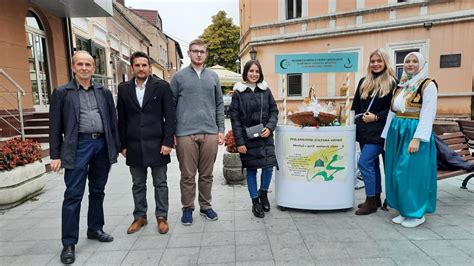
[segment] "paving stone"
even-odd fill
[[[167,246],[170,236],[166,234],[167,235],[161,235],[157,233],[156,235],[150,235],[140,236],[135,242],[131,248],[131,250],[139,250],[162,249],[164,250]]]
[[[273,260],[272,250],[271,249],[270,245],[265,245],[261,244],[259,245],[249,245],[237,246],[236,251],[236,261],[239,262],[250,261],[269,260]]]
[[[17,256],[13,262],[12,261],[12,265],[45,265],[55,257],[56,257],[56,254],[50,254],[29,255],[27,255]]]
[[[128,253],[124,259],[121,264],[124,265],[158,265],[159,262],[163,253],[164,253],[164,249],[151,249],[149,250],[132,250]]]
[[[201,247],[200,251],[199,256],[198,264],[222,263],[235,263],[236,257],[235,250],[235,246],[231,245],[229,246],[219,246],[205,247]]]
[[[413,241],[413,243],[427,254],[432,257],[462,257],[466,255],[458,248],[454,245],[448,241],[440,240],[426,240],[424,241]]]
[[[306,262],[312,263],[312,258],[305,244],[300,244],[286,245],[282,243],[271,243],[272,253],[276,262],[280,261],[281,262],[290,261],[294,262],[294,265],[298,265],[301,263],[308,263]]]
[[[269,245],[270,243],[269,239],[268,239],[266,231],[236,231],[235,234],[236,246],[243,245]]]
[[[159,264],[162,265],[197,265],[200,247],[193,247],[189,248],[167,248],[164,252],[161,259]]]
[[[106,265],[116,265],[120,264],[128,253],[130,251],[126,250],[121,250],[123,251],[99,251],[95,252],[86,260],[85,264]]]
[[[203,233],[201,242],[201,246],[220,246],[235,245],[235,234],[232,230],[232,232],[207,232]]]
[[[168,243],[168,247],[172,248],[185,247],[199,247],[201,243],[203,233],[190,233],[188,234],[176,234],[171,238],[170,239]]]
[[[343,259],[337,258],[335,259],[321,259],[315,260],[316,265],[338,266],[341,265],[358,265],[362,266],[371,265],[381,265],[386,266],[393,265],[397,265],[395,261],[394,261],[390,258],[375,258],[353,259]]]

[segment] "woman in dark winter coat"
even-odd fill
[[[393,93],[396,86],[395,72],[390,62],[388,54],[382,49],[378,49],[370,54],[366,78],[361,78],[356,91],[352,107],[356,114],[356,140],[359,142],[361,153],[358,163],[359,170],[364,179],[366,196],[366,201],[359,205],[355,215],[366,215],[375,212],[381,205],[381,173],[379,163],[379,155],[383,153],[384,144],[384,140],[381,136],[389,110]]]
[[[242,75],[244,82],[235,84],[232,98],[232,102],[229,110],[235,141],[239,152],[243,167],[247,169],[247,183],[250,196],[252,199],[252,211],[255,216],[260,218],[264,218],[264,211],[269,212],[270,206],[267,195],[273,172],[273,167],[277,165],[274,146],[273,132],[276,128],[278,117],[278,108],[270,90],[265,82],[261,66],[259,62],[255,60],[250,60],[245,64]],[[262,129],[258,137],[248,136],[246,129],[262,124]],[[257,169],[261,169],[261,179],[260,188],[257,192]]]

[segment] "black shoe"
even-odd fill
[[[115,239],[112,236],[106,233],[102,230],[99,230],[95,231],[88,231],[87,234],[88,239],[94,239],[99,241],[100,242],[111,242]]]
[[[252,198],[252,211],[255,217],[260,218],[264,218],[265,214],[262,208],[262,206],[259,200],[259,198]]]
[[[60,257],[62,263],[65,264],[70,264],[74,263],[75,259],[75,246],[73,245],[68,245],[63,247]]]
[[[267,194],[268,193],[267,191],[259,190],[259,196],[261,203],[263,211],[268,212],[270,211],[270,205]]]

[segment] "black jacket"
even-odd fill
[[[362,120],[362,116],[356,118],[355,123],[357,127],[356,130],[356,139],[359,143],[364,144],[377,144],[382,145],[384,144],[384,140],[381,136],[391,104],[393,93],[394,88],[396,87],[396,83],[393,83],[392,90],[388,94],[381,98],[376,95],[372,105],[369,112],[373,113],[378,116],[378,121],[366,123]],[[362,78],[359,82],[354,98],[351,109],[354,110],[356,115],[360,113],[365,113],[370,104],[372,97],[368,97],[365,99],[361,99],[361,95],[360,88],[365,78]]]
[[[71,80],[68,84],[58,87],[53,91],[49,114],[49,132],[50,154],[51,159],[61,159],[61,166],[68,169],[74,169],[75,165],[76,153],[78,141],[79,127],[80,103],[78,88],[75,81]],[[98,84],[93,84],[99,110],[103,124],[105,139],[107,143],[110,164],[117,162],[117,158],[119,146],[119,138],[118,134],[116,110],[111,92],[107,89]]]
[[[139,167],[158,166],[167,165],[170,161],[170,155],[163,156],[160,152],[162,145],[169,147],[173,147],[173,140],[175,132],[175,125],[176,115],[174,103],[170,87],[168,82],[150,76],[147,81],[143,101],[142,107],[140,107],[136,94],[135,79],[121,83],[118,87],[118,98],[117,102],[118,122],[120,135],[121,149],[127,149],[126,164],[130,166]]]
[[[231,118],[232,128],[237,146],[245,145],[247,149],[247,154],[239,154],[244,168],[254,169],[272,166],[278,166],[275,154],[275,150],[273,133],[277,125],[278,117],[278,108],[269,88],[267,88],[266,83],[261,84],[253,91],[241,83],[237,83],[234,87],[234,92],[229,112]],[[265,138],[248,139],[245,132],[245,128],[260,124],[260,120],[261,106],[262,108],[262,122],[265,128],[270,129],[271,133],[269,137]],[[263,104],[261,101],[261,95],[263,95]]]

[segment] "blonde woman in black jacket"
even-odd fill
[[[397,83],[395,77],[395,73],[390,61],[389,57],[386,51],[382,49],[378,49],[370,54],[366,77],[362,78],[359,83],[355,94],[352,109],[356,114],[356,140],[359,142],[361,153],[358,163],[359,170],[364,179],[366,196],[366,201],[359,205],[355,215],[366,215],[375,212],[381,205],[381,174],[379,162],[379,155],[383,153],[384,144],[384,140],[381,136],[389,110],[393,93]]]

